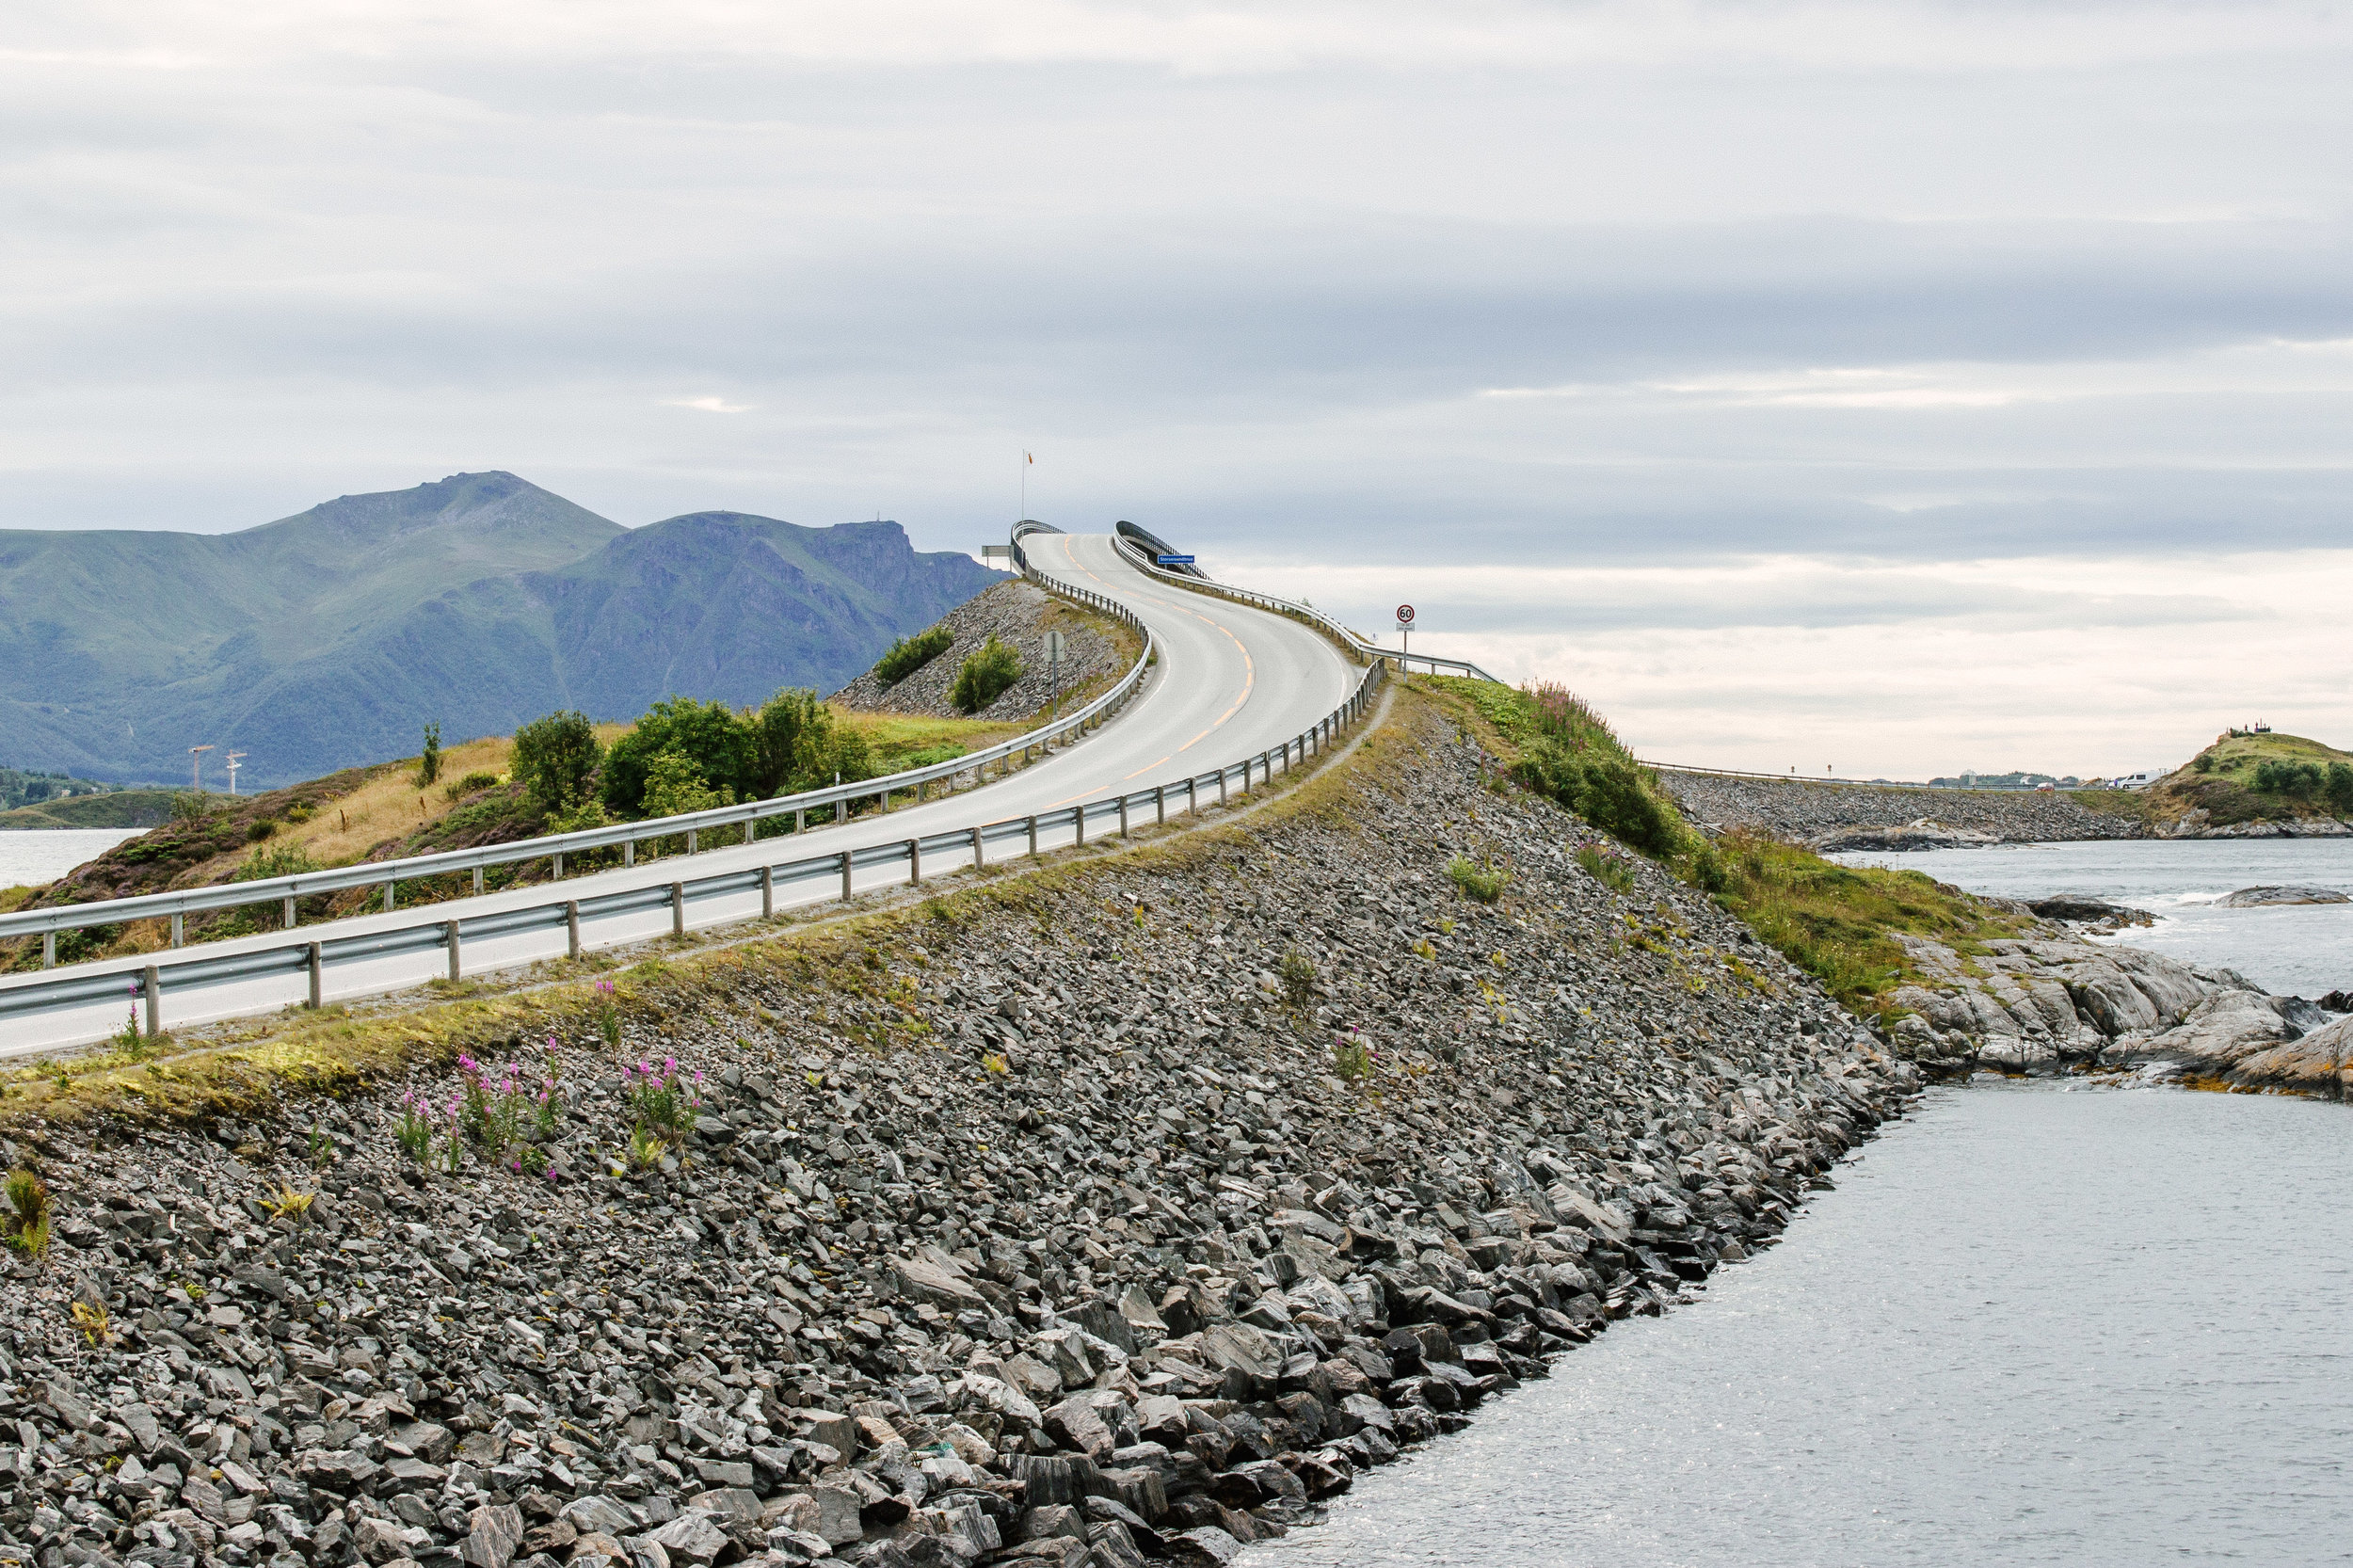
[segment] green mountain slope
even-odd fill
[[[505,732],[556,706],[623,717],[673,692],[747,703],[789,683],[829,691],[861,672],[895,635],[929,623],[999,577],[964,554],[917,554],[895,522],[813,529],[735,513],[697,513],[630,531],[508,473],[464,474],[406,491],[344,497],[276,523],[232,535],[0,533],[0,762],[115,779],[175,777],[197,744],[247,752],[245,782],[258,788],[415,751],[422,725],[439,721],[449,738]]]

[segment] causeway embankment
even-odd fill
[[[46,1184],[51,1240],[0,1292],[0,1560],[239,1568],[659,1568],[840,1559],[884,1564],[1225,1562],[1245,1543],[1309,1524],[1358,1474],[1466,1419],[1625,1314],[1662,1312],[1778,1233],[1822,1171],[1903,1105],[1921,1075],[1706,898],[1643,860],[1621,892],[1577,864],[1593,832],[1548,802],[1510,790],[1441,710],[1406,690],[1383,726],[1282,793],[1133,844],[1114,841],[846,919],[662,947],[632,967],[458,996],[417,1010],[313,1018],[14,1080],[0,1109],[9,1164]]]

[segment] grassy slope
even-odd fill
[[[175,792],[168,790],[127,790],[52,800],[0,812],[0,830],[40,830],[62,828],[154,828],[169,819]]]
[[[323,869],[517,840],[540,830],[537,817],[504,785],[454,795],[452,790],[474,774],[505,777],[512,738],[482,737],[443,749],[440,781],[423,790],[415,784],[416,758],[353,770],[253,797],[214,797],[215,811],[200,823],[169,823],[112,850],[49,887],[0,889],[4,908],[76,903],[233,882],[258,854],[302,853]],[[894,772],[965,754],[1023,731],[1019,724],[836,711],[840,722],[865,735],[883,772]],[[169,943],[168,923],[152,920],[89,937],[72,934],[59,939],[65,961],[162,950]],[[258,928],[265,916],[233,911],[191,920],[189,937],[224,937]],[[447,878],[446,886],[405,885],[403,902],[414,904],[471,891],[471,878]],[[353,911],[377,894],[363,888],[304,908],[305,918]],[[38,943],[0,947],[0,969],[37,965]],[[606,746],[634,727],[606,723],[596,731]],[[493,888],[516,879],[518,872],[501,869],[488,878]],[[536,880],[546,869],[534,866],[521,874]],[[171,794],[163,791],[167,820]]]
[[[2258,766],[2265,761],[2313,763],[2325,770],[2333,761],[2353,765],[2353,755],[2308,738],[2275,734],[2225,736],[2199,755],[2211,760],[2208,772],[2198,771],[2196,759],[2146,792],[2133,792],[2147,821],[2172,823],[2201,808],[2207,811],[2210,825],[2334,814],[2323,801],[2256,791],[2252,786]]]
[[[1708,887],[1721,903],[1859,1015],[1897,1016],[1881,999],[1917,975],[1896,936],[1930,936],[1967,956],[1992,939],[2013,935],[2029,921],[1917,872],[1842,866],[1801,848],[1748,834],[1728,834],[1709,851],[1694,830],[1673,866],[1686,878]],[[1529,694],[1467,679],[1415,677],[1411,684],[1452,699],[1466,725],[1508,762],[1541,738]],[[1605,724],[1596,720],[1578,728],[1585,744],[1631,760],[1630,755]]]

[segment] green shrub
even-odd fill
[[[200,824],[215,811],[213,797],[201,792],[182,792],[174,794],[171,808],[171,820],[176,824]]]
[[[444,786],[445,797],[453,803],[472,793],[497,787],[501,783],[497,775],[476,770]]]
[[[590,720],[578,711],[560,711],[524,725],[515,734],[510,761],[511,777],[524,786],[528,798],[544,815],[554,816],[574,808],[588,796],[590,781],[604,755]]]
[[[1629,891],[1635,882],[1635,873],[1624,856],[1604,846],[1587,844],[1578,846],[1575,856],[1577,864],[1599,882],[1620,893]]]
[[[674,696],[653,704],[632,733],[616,741],[605,757],[602,777],[602,797],[607,807],[622,817],[651,815],[645,804],[649,769],[656,759],[670,754],[690,761],[699,784],[714,791],[723,787],[731,790],[754,775],[757,750],[753,725],[723,703]]]
[[[2321,793],[2327,785],[2327,776],[2317,763],[2268,760],[2260,763],[2255,772],[2253,787],[2259,792],[2278,794],[2301,799],[2309,799]]]
[[[2193,759],[2192,766],[2194,770],[2201,775],[2211,773],[2215,765],[2215,760],[2210,753],[2202,752]]]
[[[912,637],[897,639],[873,667],[878,680],[887,687],[900,682],[946,650],[953,642],[953,635],[945,626],[936,626]]]
[[[256,819],[250,822],[247,829],[247,837],[249,841],[259,842],[272,837],[278,829],[278,824],[273,820],[265,817]]]
[[[439,779],[440,765],[440,727],[437,722],[424,725],[420,764],[415,779],[418,788],[428,787]]]
[[[1492,904],[1500,898],[1510,880],[1510,872],[1495,868],[1482,866],[1465,856],[1456,856],[1447,865],[1447,875],[1465,896],[1477,902]]]
[[[1353,1029],[1345,1035],[1336,1036],[1334,1044],[1335,1071],[1344,1081],[1353,1081],[1371,1076],[1373,1064],[1370,1049],[1359,1037],[1356,1031]]]
[[[2328,768],[2325,793],[2329,806],[2341,812],[2353,811],[2353,767],[2342,761],[2332,761]]]
[[[961,666],[951,697],[956,707],[970,714],[989,706],[1020,679],[1025,669],[1016,649],[991,635]]]
[[[1279,965],[1278,973],[1285,1000],[1291,1007],[1304,1008],[1312,1000],[1318,973],[1310,960],[1295,947],[1287,950]]]
[[[696,760],[673,750],[655,757],[648,767],[642,802],[645,815],[649,818],[668,817],[707,810],[736,803],[732,787],[711,788]]]
[[[0,1220],[5,1222],[7,1241],[14,1250],[35,1259],[46,1256],[51,1239],[51,1210],[48,1189],[37,1175],[21,1168],[11,1171],[0,1185],[0,1195],[5,1195],[8,1211]]]
[[[283,843],[266,848],[256,848],[232,877],[232,882],[250,882],[313,872],[321,869],[310,855],[307,846],[297,843]]]
[[[1527,747],[1512,771],[1517,781],[1568,808],[1593,826],[1657,858],[1670,857],[1686,846],[1689,832],[1676,808],[1662,797],[1651,777],[1628,760],[1593,747],[1580,751],[1549,737]]]

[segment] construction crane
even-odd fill
[[[225,760],[229,781],[229,792],[232,797],[237,796],[236,777],[239,760],[249,754],[232,751],[225,754]]]
[[[197,792],[201,793],[200,775],[200,754],[216,748],[212,744],[191,746],[192,760],[192,789]]]

